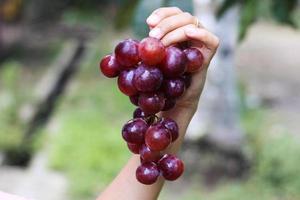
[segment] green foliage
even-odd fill
[[[257,6],[254,0],[249,0],[244,2],[246,3],[244,4],[242,14],[241,12],[240,27],[239,38],[240,40],[244,38],[246,34],[248,27],[254,22],[257,15]]]
[[[72,88],[62,99],[53,117],[57,127],[51,138],[51,166],[56,169],[64,171],[70,180],[70,189],[73,199],[91,199],[92,196],[100,192],[102,187],[108,184],[115,176],[128,159],[130,155],[125,143],[121,139],[120,131],[123,123],[129,119],[133,110],[133,106],[129,104],[128,98],[120,93],[114,81],[99,75],[98,66],[99,59],[111,49],[110,42],[107,37],[101,34],[101,38],[93,43],[90,47],[83,62]],[[108,29],[106,33],[111,39],[111,34]]]
[[[0,150],[7,150],[12,149],[17,147],[21,140],[21,134],[22,126],[19,121],[18,113],[22,100],[21,96],[22,94],[18,88],[18,82],[21,76],[21,68],[19,63],[10,61],[9,62],[3,63],[0,75],[0,86],[2,89],[0,95],[0,113],[1,111],[0,120]]]
[[[122,1],[122,3],[117,14],[115,22],[115,28],[119,30],[126,28],[132,21],[134,16],[135,10],[139,2],[139,0],[125,0],[127,1]]]
[[[133,23],[133,28],[135,33],[138,37],[143,38],[147,36],[149,31],[148,27],[145,22],[148,16],[156,9],[160,7],[175,6],[185,11],[193,13],[193,4],[192,0],[184,0],[186,1],[178,0],[150,0],[152,1],[146,0],[140,0],[140,1],[135,12],[135,15]]]
[[[267,1],[253,0],[225,0],[218,10],[217,13],[217,17],[220,18],[232,7],[237,5],[241,7],[240,29],[239,38],[241,41],[245,36],[247,31],[251,24],[261,15],[265,15],[265,12],[258,12],[259,9],[263,7],[262,5],[270,6],[268,8],[272,14],[272,16],[277,22],[294,26],[296,26],[293,20],[293,12],[297,5],[297,0],[284,0],[286,1],[278,0],[271,0],[271,2]]]
[[[240,0],[225,0],[218,10],[216,16],[218,17],[216,18],[221,18],[227,11],[228,10],[232,7],[236,5],[239,1]]]
[[[87,10],[89,9],[83,9],[73,8],[65,11],[62,16],[62,21],[66,24],[70,26],[74,26],[79,25],[83,26],[88,27],[94,30],[98,30],[101,29],[101,25],[100,27],[99,24],[104,24],[104,21],[102,16],[100,15],[98,10],[93,9]]]
[[[19,63],[18,62],[10,61],[3,64],[2,63],[3,68],[0,75],[1,87],[8,89],[10,89],[15,90],[17,86],[17,82],[21,74],[21,67]]]
[[[279,21],[277,22],[288,24],[294,27],[296,26],[296,25],[292,18],[292,13],[295,8],[296,8],[297,4],[297,0],[286,0],[284,1],[280,0],[273,0],[272,9],[272,13],[276,21]]]
[[[171,7],[176,6],[174,7],[179,7],[181,10],[192,13],[194,12],[193,4],[193,0],[187,0],[183,1],[181,0],[164,0],[164,6]]]
[[[150,0],[152,1],[146,0],[140,0],[140,1],[135,12],[135,15],[133,23],[133,29],[135,33],[139,38],[143,38],[147,36],[148,34],[149,29],[146,23],[145,22],[148,16],[156,9],[162,6],[163,4],[163,0]]]

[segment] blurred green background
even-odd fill
[[[115,79],[107,79],[99,73],[98,65],[101,57],[111,52],[116,43],[125,38],[141,38],[147,35],[148,29],[144,22],[147,16],[155,9],[162,6],[176,6],[198,16],[201,9],[207,9],[209,14],[214,17],[215,25],[235,9],[239,10],[238,29],[229,31],[237,36],[233,49],[221,49],[220,54],[229,56],[233,64],[229,66],[234,72],[232,87],[234,91],[229,90],[224,92],[237,94],[239,103],[235,105],[238,118],[233,121],[238,124],[244,139],[237,149],[223,148],[207,139],[207,133],[196,138],[188,137],[180,156],[186,162],[186,172],[181,179],[173,183],[167,183],[159,199],[174,199],[195,200],[199,199],[222,200],[254,199],[267,200],[293,200],[300,199],[300,153],[299,124],[300,114],[299,72],[300,32],[297,28],[300,24],[300,2],[295,0],[284,1],[276,0],[248,0],[202,1],[156,0],[149,1],[145,0],[84,0],[2,0],[0,4],[0,190],[37,199],[65,200],[70,199],[94,199],[116,175],[131,155],[120,135],[122,124],[131,118],[134,106],[130,104],[128,98],[118,91]],[[221,37],[224,30],[218,31],[221,44],[227,44],[228,37]],[[208,18],[199,18],[205,23]],[[222,56],[217,59],[222,64]],[[219,74],[211,74],[217,78]]]

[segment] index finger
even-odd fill
[[[152,12],[152,14],[148,17],[146,21],[149,26],[152,27],[156,26],[160,21],[167,17],[181,13],[182,13],[182,10],[177,7],[161,7]]]

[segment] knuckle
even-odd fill
[[[172,9],[177,12],[181,12],[183,11],[179,8],[175,6],[173,7],[169,7]]]
[[[164,7],[161,7],[153,11],[153,14],[160,14],[164,9]]]
[[[193,16],[188,12],[184,12],[183,15],[185,17],[191,19],[193,19]]]

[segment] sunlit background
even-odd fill
[[[41,200],[94,199],[115,176],[131,155],[120,135],[121,125],[131,118],[134,106],[130,104],[128,98],[118,91],[115,79],[108,79],[99,73],[98,63],[101,57],[113,51],[114,44],[125,38],[144,38],[148,31],[145,21],[146,17],[155,9],[162,6],[176,6],[197,16],[206,27],[219,36],[221,43],[219,51],[211,65],[207,84],[195,117],[189,128],[187,139],[180,154],[186,165],[186,169],[182,178],[175,182],[168,182],[163,190],[159,199],[196,200],[200,199],[219,200],[276,200],[293,200],[300,199],[300,78],[300,30],[300,3],[296,0],[184,0],[25,0],[0,0],[0,190],[6,192]]]

